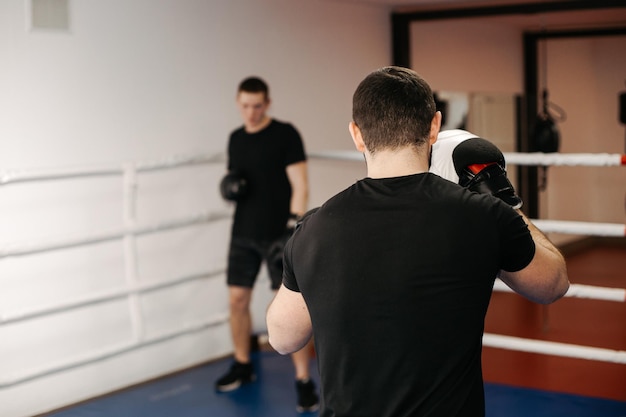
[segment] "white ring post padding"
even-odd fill
[[[593,286],[580,284],[570,284],[569,289],[564,297],[589,299],[607,301],[626,302],[626,289]],[[501,292],[508,292],[513,293],[515,292],[499,279],[496,279],[494,283],[494,291]]]
[[[624,224],[610,223],[600,223],[552,220],[532,219],[533,224],[538,228],[545,233],[551,232],[573,234],[600,236],[622,237],[626,236],[626,227]]]
[[[563,343],[537,340],[501,335],[486,333],[483,336],[483,345],[489,347],[549,355],[607,362],[622,364],[626,364],[626,351],[622,351],[603,348],[590,347]]]

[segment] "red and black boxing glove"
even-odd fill
[[[432,149],[430,172],[440,176],[478,193],[492,194],[516,209],[520,208],[523,203],[507,176],[504,156],[500,150],[492,143],[475,135],[463,130],[441,131]]]

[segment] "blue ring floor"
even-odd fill
[[[316,417],[318,413],[298,413],[295,409],[296,398],[291,359],[273,352],[258,352],[252,355],[258,377],[256,381],[230,393],[216,393],[213,384],[230,367],[231,359],[219,360],[156,380],[54,412],[45,414],[46,417],[242,417]],[[495,384],[485,383],[487,417],[626,417],[626,402],[596,398]],[[313,378],[317,384],[315,365],[312,360],[311,367]]]

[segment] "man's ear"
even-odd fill
[[[436,111],[436,112],[431,122],[431,124],[429,136],[429,141],[430,145],[433,145],[437,140],[438,134],[440,130],[441,127],[442,115],[440,111]]]
[[[366,149],[362,136],[360,129],[353,120],[349,124],[349,130],[356,148],[359,152],[364,153]]]

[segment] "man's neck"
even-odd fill
[[[379,151],[372,155],[366,153],[367,171],[368,177],[373,178],[387,178],[404,176],[427,172],[429,168],[428,165],[428,157],[420,154],[415,148],[407,147],[395,150],[385,150]]]
[[[255,125],[249,126],[251,125],[244,125],[245,132],[250,134],[257,133],[262,130],[266,128],[271,123],[272,119],[268,116],[265,116],[259,123]]]

